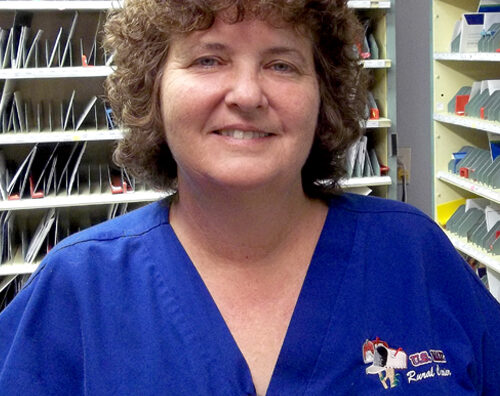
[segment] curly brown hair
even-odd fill
[[[363,30],[352,10],[347,7],[346,0],[127,0],[123,8],[110,11],[105,27],[104,47],[115,54],[115,71],[107,79],[105,85],[108,99],[112,108],[115,121],[126,130],[123,139],[119,141],[113,157],[117,164],[124,167],[134,176],[160,190],[176,189],[177,167],[166,142],[161,115],[159,94],[162,71],[172,36],[210,28],[222,12],[226,23],[236,23],[246,18],[258,18],[274,25],[283,24],[291,26],[312,39],[316,72],[318,77],[321,102],[314,142],[308,158],[302,170],[302,182],[305,193],[310,197],[328,198],[339,191],[338,181],[345,173],[344,167],[346,150],[362,133],[361,122],[365,108],[366,86],[355,46],[363,36]]]

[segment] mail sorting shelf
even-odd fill
[[[112,71],[112,66],[75,66],[73,67],[46,67],[15,69],[0,69],[0,80],[61,79],[88,78],[103,78],[109,75]],[[44,132],[6,133],[0,134],[0,144],[11,144],[26,143],[49,142],[76,141],[111,140],[116,140],[122,138],[123,134],[121,130],[116,129],[112,130],[106,129],[96,130],[60,131]]]
[[[365,24],[367,31],[373,41],[368,40],[368,44],[376,43],[376,52],[369,48],[373,58],[363,59],[364,67],[371,76],[372,84],[370,88],[378,107],[378,113],[376,117],[370,117],[366,124],[366,133],[374,144],[380,164],[389,167],[387,176],[379,187],[374,187],[374,194],[395,199],[397,194],[396,179],[396,159],[392,150],[394,138],[396,134],[396,125],[395,72],[392,61],[395,57],[395,17],[393,7],[395,1],[349,1],[349,6],[355,9],[360,20]],[[357,181],[353,179],[352,184],[357,186]],[[361,55],[365,55],[364,50]]]
[[[24,199],[19,201],[6,201],[3,206],[3,210],[13,210],[71,206],[84,205],[99,205],[120,202],[148,201],[160,198],[161,194],[152,192],[133,192],[118,196],[98,194],[88,194],[65,197],[49,197],[37,200]],[[0,71],[0,77],[7,80],[52,79],[63,79],[83,77],[90,78],[103,77],[109,74],[113,69],[108,66],[81,67],[75,66],[73,67],[10,69]],[[122,136],[120,131],[77,131],[42,133],[19,133],[11,134],[7,133],[0,136],[0,140],[3,145],[34,142],[51,142],[90,140],[111,140]],[[370,178],[356,178],[344,182],[343,186],[348,187],[368,185],[373,186],[383,186],[392,184],[390,177],[374,177]],[[42,2],[36,5],[41,9],[52,7],[71,9],[78,9],[88,5],[87,9],[100,9],[97,3],[85,3],[59,4],[55,2]],[[379,69],[390,68],[391,64],[390,59],[371,59],[363,61],[365,68]],[[386,128],[391,126],[391,120],[382,117],[376,120],[369,120],[365,126],[370,129]],[[16,2],[15,7],[20,8],[31,8],[26,4]],[[363,8],[367,6],[366,2],[359,2],[353,5]],[[371,2],[367,8],[375,8],[378,2]],[[109,6],[109,4],[100,3],[104,9]],[[8,8],[9,3],[3,3],[4,7]]]
[[[0,21],[2,27],[8,30],[15,16],[20,10],[33,11],[30,40],[34,38],[38,28],[44,30],[43,37],[51,47],[57,41],[58,26],[65,27],[65,36],[72,34],[74,38],[80,36],[88,56],[97,27],[98,15],[104,20],[103,11],[117,4],[117,2],[79,1],[60,2],[56,1],[2,1],[0,5]],[[86,100],[93,95],[101,95],[103,78],[111,72],[112,68],[103,64],[80,66],[83,61],[74,53],[72,66],[58,65],[51,67],[36,67],[32,64],[25,68],[6,68],[0,70],[0,77],[3,81],[4,92],[9,88],[21,92],[23,97],[33,96],[37,100],[55,92],[64,92],[66,104],[72,89],[76,87],[80,96]],[[148,202],[163,198],[165,194],[141,189],[123,194],[84,194],[67,196],[64,194],[37,199],[6,200],[0,202],[0,208],[2,215],[10,214],[21,222],[30,221],[32,217],[40,220],[42,214],[55,209],[69,213],[92,213],[101,212],[101,221],[106,218],[106,210],[114,207]],[[54,120],[54,127],[52,131],[9,132],[0,134],[0,144],[3,152],[9,152],[13,157],[23,155],[17,152],[26,152],[25,146],[50,142],[56,143],[86,141],[84,142],[103,141],[98,145],[121,138],[123,134],[119,129],[95,128],[83,127],[79,130],[68,129],[63,131]],[[0,265],[0,276],[10,275],[0,279],[1,289],[17,274],[32,273],[38,264],[38,259],[29,263],[25,262],[20,250],[14,247],[14,257],[7,263]],[[70,28],[72,21],[78,19],[78,25],[74,30]],[[38,61],[43,65],[44,57],[40,52]],[[65,42],[61,40],[61,47],[66,49]],[[75,41],[73,49],[79,48]],[[43,52],[43,43],[38,49]]]
[[[457,250],[461,251],[464,254],[476,260],[485,266],[487,270],[488,285],[491,292],[496,299],[500,302],[500,279],[494,275],[500,273],[500,262],[498,256],[487,253],[484,249],[479,248],[478,246],[468,242],[467,238],[461,237],[453,233],[445,231],[448,237]]]
[[[3,1],[2,9],[21,10],[45,10],[49,8],[61,10],[81,10],[85,9],[90,10],[102,10],[121,7],[122,1],[120,0],[108,1],[54,1]],[[348,0],[348,5],[353,8],[391,8],[391,2],[386,0],[385,1],[373,0]]]
[[[44,68],[0,70],[0,77],[9,80],[36,78],[36,79],[51,78],[95,77],[108,75],[111,70],[108,66],[95,66],[93,67],[76,67]],[[56,10],[100,10],[112,7],[120,7],[120,2],[73,1],[69,2],[49,1],[29,2],[17,1],[13,2],[5,1],[0,6],[0,10]],[[48,141],[87,140],[107,140],[121,137],[120,131],[113,131],[108,134],[104,131],[92,136],[92,132],[87,131],[72,133],[53,133],[52,136],[33,133],[23,134],[16,134],[12,137],[5,133],[0,140],[2,144],[14,144],[19,143]],[[363,9],[382,8],[390,8],[390,1],[352,1],[350,7]],[[390,67],[391,63],[390,59],[371,59],[365,61],[365,67],[377,69]],[[385,128],[390,127],[390,120],[384,117],[379,120],[369,120],[366,128]]]
[[[456,249],[480,263],[486,268],[487,279],[489,288],[494,297],[500,301],[500,281],[497,275],[500,269],[499,250],[498,235],[498,217],[496,213],[497,209],[485,200],[479,203],[477,198],[470,200],[464,199],[448,203],[439,207],[438,212],[448,211],[453,214],[450,218],[446,213],[446,227],[445,232]]]
[[[27,1],[17,0],[15,1],[2,1],[2,9],[7,10],[44,10],[48,9],[67,10],[105,10],[111,8],[116,8],[121,7],[122,1],[120,0],[106,1],[78,1],[74,0],[68,1],[56,1],[52,0],[46,1]],[[349,0],[348,3],[349,7],[365,9],[366,8],[391,8],[391,1],[384,0]]]
[[[51,176],[54,183],[50,183],[50,190],[45,190],[47,184],[42,183],[42,187],[33,187],[32,181],[41,179],[43,173],[38,172],[28,173],[27,169],[23,170],[24,175],[19,178],[18,186],[24,185],[25,194],[21,196],[23,188],[13,190],[13,194],[19,191],[19,195],[23,199],[10,199],[13,195],[9,192],[9,200],[0,201],[0,214],[2,239],[3,243],[1,253],[2,261],[7,267],[2,267],[2,271],[15,271],[22,262],[21,257],[25,257],[26,249],[22,249],[23,255],[19,255],[19,243],[26,240],[31,241],[42,223],[42,215],[37,213],[49,212],[55,208],[62,211],[69,209],[73,217],[71,230],[75,232],[106,219],[105,211],[119,205],[138,203],[142,204],[164,198],[167,193],[148,191],[143,185],[137,184],[134,189],[128,189],[129,183],[124,187],[119,184],[112,187],[110,178],[112,174],[102,158],[107,159],[107,148],[97,155],[98,151],[92,151],[92,161],[96,162],[90,164],[85,161],[79,165],[73,161],[71,166],[76,170],[67,172],[66,178],[62,177],[65,173]],[[23,157],[36,156],[37,151],[33,151],[35,146],[42,150],[43,146],[22,145],[8,146],[17,152],[24,151]],[[45,156],[41,156],[42,163],[35,163],[36,157],[30,165],[39,169],[49,169],[50,160]],[[13,250],[6,249],[5,235],[11,235],[8,239],[18,255],[12,256]],[[53,152],[55,146],[50,145],[45,147],[47,153]],[[36,174],[36,178],[29,179],[29,188],[26,184],[28,177]],[[47,225],[47,232],[51,231],[55,226]],[[36,222],[32,223],[31,218],[39,218]],[[86,216],[91,217],[93,221],[85,220]],[[32,264],[31,260],[26,259],[26,264]],[[55,194],[56,188],[60,188],[59,193]],[[69,236],[66,231],[61,237]],[[32,246],[27,241],[24,246]],[[103,162],[104,166],[96,165]],[[102,145],[102,141],[95,144]],[[68,179],[72,180],[68,186]],[[81,213],[77,217],[74,213]],[[84,146],[79,145],[77,150]],[[96,213],[102,214],[96,217]]]
[[[144,191],[115,196],[104,195],[81,197],[63,197],[45,198],[45,200],[23,200],[15,202],[4,202],[3,210],[11,210],[32,209],[43,207],[89,205],[101,205],[120,202],[150,201],[163,198],[164,194]],[[24,143],[46,142],[108,140],[118,139],[122,137],[122,132],[118,130],[101,130],[91,131],[59,131],[46,134],[40,133],[30,133],[4,134],[0,136],[0,144],[5,145]],[[75,66],[71,68],[37,68],[22,70],[0,70],[1,78],[7,80],[19,80],[51,78],[66,79],[85,77],[102,77],[107,75],[110,71],[108,66],[96,66],[89,68]],[[67,10],[103,10],[121,5],[119,1],[3,1],[0,5],[0,12],[8,10],[30,10],[34,11]],[[33,271],[37,264],[13,264],[0,266],[0,275],[11,273],[24,273]],[[352,1],[348,4],[354,8],[366,9],[383,8],[390,8],[390,1]],[[386,185],[391,183],[391,177],[380,177],[367,180],[362,179],[346,181],[346,185],[352,186],[367,185]],[[391,59],[365,60],[365,67],[375,69],[387,69],[391,67]],[[367,129],[389,128],[392,124],[390,119],[383,117],[377,120],[369,120],[366,125]],[[7,272],[1,269],[10,268]]]
[[[0,264],[0,276],[32,273],[36,269],[45,253],[60,240],[73,233],[84,229],[96,224],[108,218],[112,218],[128,210],[127,205],[118,205],[114,202],[112,206],[99,206],[97,210],[90,211],[84,207],[68,207],[56,209],[52,208],[39,210],[21,211],[2,212],[1,221],[2,227],[1,231],[3,244],[2,249],[2,264]],[[9,254],[5,249],[5,245],[9,243],[9,239],[11,243]],[[9,227],[5,226],[5,221],[9,221]],[[7,213],[11,218],[6,217]],[[130,209],[138,206],[134,205]]]
[[[480,52],[473,49],[466,50],[471,52],[451,52],[451,44],[456,22],[461,20],[464,13],[473,13],[478,10],[479,0],[432,0],[433,26],[433,60],[432,64],[433,82],[433,110],[434,179],[433,194],[435,218],[444,226],[450,214],[445,208],[466,198],[484,197],[492,202],[500,203],[499,191],[478,182],[448,172],[448,165],[453,153],[457,152],[463,147],[468,146],[489,149],[489,134],[498,134],[500,130],[500,123],[471,117],[448,113],[448,105],[461,87],[469,86],[478,81],[500,79],[500,54]],[[490,291],[500,300],[500,257],[478,251],[476,247],[449,233],[451,241],[457,249],[487,265]],[[467,35],[463,35],[464,41]]]

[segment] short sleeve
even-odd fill
[[[78,305],[73,291],[75,286],[68,275],[53,263],[53,256],[49,255],[40,266],[39,270],[32,276],[24,288],[4,310],[0,315],[0,387],[2,395],[41,395],[66,394],[77,395],[82,393],[83,380],[82,375],[83,357]]]
[[[482,357],[482,373],[483,395],[498,395],[500,388],[500,365],[499,361],[500,351],[500,344],[497,339],[498,333],[500,330],[500,305],[489,292],[488,293],[478,279],[472,279],[476,285],[473,289],[477,310],[478,322],[482,321],[484,328],[482,335],[482,344],[480,353]],[[471,276],[475,277],[475,273]]]
[[[500,365],[498,361],[500,354],[500,344],[496,339],[496,335],[500,329],[500,304],[486,288],[482,282],[453,246],[446,235],[435,225],[433,225],[434,230],[429,234],[424,244],[431,255],[426,261],[430,262],[434,261],[434,265],[427,267],[427,276],[431,281],[435,289],[434,297],[432,302],[443,315],[451,311],[468,335],[476,360],[474,365],[468,368],[468,373],[475,381],[478,394],[496,396],[500,388]],[[443,336],[453,337],[449,333],[450,329],[445,327],[443,331]],[[457,350],[464,346],[456,345]]]

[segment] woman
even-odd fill
[[[336,188],[346,148],[359,136],[364,93],[359,68],[352,49],[361,30],[344,1],[229,1],[131,0],[110,17],[107,26],[107,46],[116,49],[116,71],[106,85],[117,120],[130,130],[115,154],[117,161],[158,188],[175,188],[176,194],[165,204],[156,203],[68,238],[50,253],[25,288],[0,317],[0,387],[5,393],[52,394],[279,395],[384,394],[389,387],[399,394],[494,394],[500,383],[495,359],[500,350],[493,340],[493,328],[500,326],[500,309],[430,219],[410,207],[394,202],[338,194]]]

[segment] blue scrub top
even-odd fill
[[[397,202],[345,194],[331,200],[328,216],[308,271],[266,395],[410,395],[497,395],[500,388],[500,345],[494,337],[500,328],[500,306],[456,252],[434,222],[415,209]],[[206,287],[168,222],[168,204],[155,203],[67,238],[50,252],[26,286],[0,315],[0,395],[255,395],[255,390],[248,366]]]

